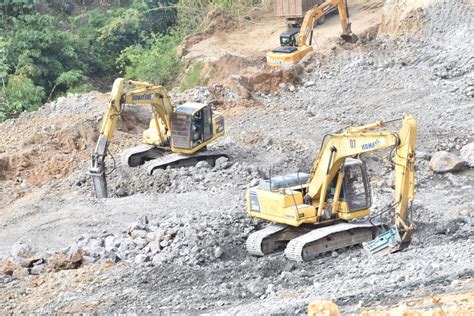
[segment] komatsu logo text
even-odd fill
[[[153,98],[153,94],[144,94],[140,95],[133,95],[132,100],[136,101],[147,100],[151,100]]]
[[[371,149],[375,147],[380,144],[380,140],[376,139],[378,140],[368,143],[360,145],[362,146],[362,150],[366,150]]]

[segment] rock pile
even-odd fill
[[[140,217],[128,227],[127,231],[120,234],[103,233],[99,236],[91,236],[83,235],[73,244],[66,249],[47,256],[39,256],[35,254],[30,246],[26,244],[16,244],[12,249],[11,257],[5,259],[0,266],[0,272],[15,277],[40,274],[41,272],[74,269],[86,264],[112,264],[121,261],[140,266],[154,267],[164,263],[173,265],[200,266],[209,264],[216,261],[225,259],[230,251],[234,255],[244,250],[243,245],[248,234],[255,226],[252,221],[242,213],[232,217],[228,216],[220,219],[206,215],[201,218],[195,218],[191,221],[176,219],[161,223],[150,223],[145,215]]]

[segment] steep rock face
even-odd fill
[[[454,154],[445,151],[441,151],[434,154],[431,159],[429,165],[431,169],[435,172],[439,173],[443,173],[457,171],[463,168],[466,163],[458,156]]]
[[[425,19],[425,8],[432,4],[433,0],[386,0],[383,7],[384,13],[380,26],[379,31],[382,34],[387,34],[394,36],[412,35],[418,33],[422,29]]]

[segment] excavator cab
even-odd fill
[[[344,176],[341,185],[341,189],[339,197],[339,202],[338,217],[347,220],[356,218],[368,215],[372,203],[370,187],[366,168],[364,163],[358,159],[347,158],[343,166]],[[338,178],[337,174],[329,187],[327,195],[327,202],[334,203]]]
[[[276,48],[277,49],[272,50],[272,52],[277,53],[292,53],[296,51],[297,49],[296,35],[299,33],[299,29],[298,29],[293,28],[288,31],[280,34],[280,47]]]
[[[175,111],[171,115],[171,146],[174,151],[185,153],[190,150],[195,151],[196,148],[202,148],[212,140],[224,133],[224,123],[222,115],[213,112],[209,105],[207,105],[196,103],[185,103],[185,104],[178,106]]]
[[[349,210],[351,212],[359,211],[370,208],[372,203],[369,183],[366,168],[364,163],[357,159],[346,159],[344,166],[344,174],[342,194],[344,195],[344,198],[348,204]]]

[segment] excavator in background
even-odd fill
[[[156,168],[179,167],[193,165],[200,161],[204,160],[213,165],[218,157],[227,157],[226,154],[206,150],[206,146],[219,137],[224,135],[224,119],[222,114],[212,110],[209,105],[188,102],[174,107],[164,87],[144,82],[126,81],[122,78],[118,78],[114,82],[107,109],[104,115],[100,129],[100,133],[95,150],[92,156],[92,164],[89,170],[97,198],[105,198],[109,195],[107,191],[105,158],[109,152],[108,148],[113,136],[117,122],[126,104],[151,105],[153,111],[149,127],[143,134],[143,144],[125,151],[122,155],[122,161],[130,167],[135,167],[145,164],[150,175]],[[127,86],[135,88],[126,91]]]
[[[325,136],[318,156],[313,163],[311,174],[298,173],[276,177],[260,181],[259,185],[248,189],[246,195],[248,216],[274,222],[265,228],[250,234],[246,242],[247,249],[250,254],[261,256],[271,253],[285,247],[285,255],[290,259],[298,261],[306,261],[314,259],[319,254],[363,243],[365,248],[372,254],[384,254],[400,250],[408,245],[416,228],[410,216],[414,192],[414,175],[416,128],[416,121],[412,116],[385,122],[380,121],[359,127],[350,127]],[[372,203],[370,184],[365,165],[360,159],[360,154],[391,148],[391,159],[395,166],[395,202],[378,214],[369,214]],[[395,208],[395,218],[393,226],[372,240],[380,223],[374,223],[374,219]],[[399,120],[403,123],[399,132],[378,130],[379,128]],[[361,220],[370,215],[369,221]]]
[[[348,20],[347,0],[327,0],[318,6],[307,11],[300,28],[291,28],[286,32],[281,33],[280,38],[280,47],[268,52],[266,57],[268,66],[275,67],[294,64],[298,62],[310,52],[314,49],[313,40],[313,33],[319,19],[325,16],[327,12],[337,7],[339,17],[343,31],[341,38],[347,42],[355,43],[359,38],[351,32],[351,25]]]

